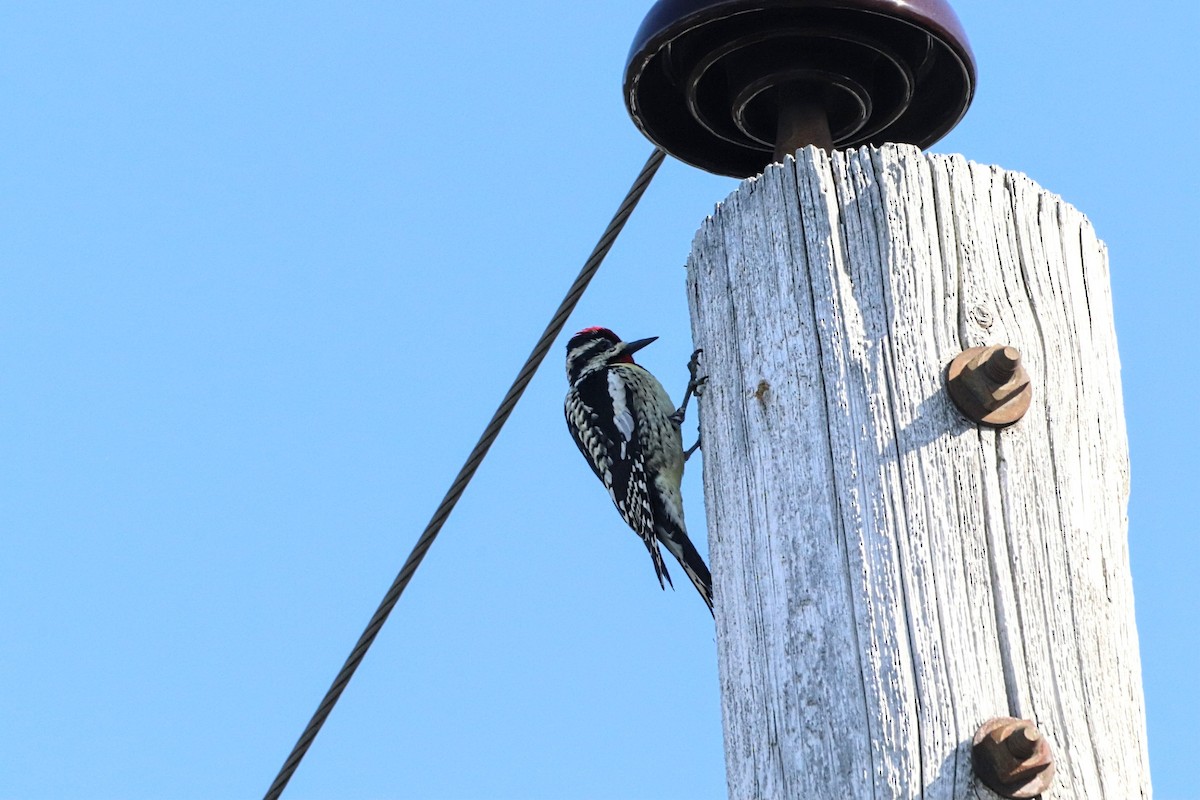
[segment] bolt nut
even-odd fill
[[[962,413],[977,423],[994,427],[1005,427],[1018,421],[1027,411],[1031,402],[1032,390],[1029,375],[1022,365],[1020,351],[1011,346],[996,345],[989,347],[975,347],[964,351],[950,363],[947,373],[947,385],[951,398]]]
[[[1031,721],[1006,717],[989,720],[978,731],[973,740],[973,764],[976,775],[986,786],[1001,796],[1017,800],[1036,797],[1048,790],[1054,778],[1055,768],[1049,743]]]

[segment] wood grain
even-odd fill
[[[1048,797],[1120,800],[1151,797],[1142,692],[1127,544],[1128,461],[1106,251],[1083,215],[1023,176],[904,145],[828,154],[810,147],[741,185],[698,231],[687,269],[694,338],[710,380],[701,404],[706,505],[717,605],[718,647],[730,797],[735,798],[921,798],[940,800],[994,796],[975,783],[970,765],[970,738],[986,718],[1009,715],[1033,718],[1054,748],[1059,777]],[[959,414],[943,389],[945,367],[963,348],[1002,343],[1018,347],[1034,383],[1033,406],[1021,422],[1003,432],[980,428]]]

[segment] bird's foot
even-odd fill
[[[677,425],[682,425],[685,418],[687,406],[693,396],[700,397],[708,380],[708,375],[699,376],[699,357],[703,350],[697,348],[693,353],[688,363],[689,381],[682,404],[671,416],[671,420]]]

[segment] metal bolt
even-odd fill
[[[986,786],[1001,796],[1017,800],[1035,797],[1044,793],[1052,783],[1055,771],[1053,756],[1049,744],[1032,721],[1007,717],[988,720],[975,734],[972,753],[975,773]]]
[[[1018,725],[1004,741],[1005,746],[1011,755],[1018,759],[1029,759],[1035,751],[1038,742],[1042,740],[1040,732],[1031,725]]]
[[[1032,389],[1028,374],[1022,365],[1020,351],[1011,346],[998,345],[989,347],[977,347],[966,350],[952,361],[947,371],[947,382],[950,395],[956,405],[964,414],[977,423],[997,427],[1005,427],[1018,421],[1028,410],[1032,395]]]

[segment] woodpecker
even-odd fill
[[[689,364],[691,377],[682,407],[675,409],[667,392],[649,372],[634,362],[633,354],[656,340],[657,336],[626,343],[605,327],[590,327],[575,334],[567,344],[566,370],[570,387],[565,402],[566,423],[576,444],[604,485],[625,522],[641,537],[649,552],[661,587],[672,583],[658,545],[662,544],[679,562],[712,613],[713,607],[710,571],[686,534],[680,487],[685,460],[695,448],[683,451],[681,428],[688,401],[706,379],[696,377],[698,350]]]

